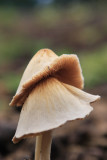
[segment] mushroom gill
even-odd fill
[[[69,121],[83,118],[91,112],[93,108],[90,105],[90,103],[95,101],[100,98],[99,97],[99,96],[92,95],[85,92],[77,88],[59,81],[59,80],[53,77],[50,77],[46,79],[41,81],[40,82],[31,92],[25,102],[22,108],[19,120],[17,129],[15,135],[12,142],[16,143],[21,140],[21,139],[32,135],[33,136],[38,135],[46,131],[51,130],[60,126]]]

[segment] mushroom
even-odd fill
[[[101,97],[97,95],[92,95],[87,93],[82,90],[84,82],[80,65],[79,61],[77,56],[73,54],[69,55],[65,55],[57,56],[55,53],[48,49],[42,49],[36,53],[32,59],[29,63],[23,75],[17,91],[10,104],[10,106],[22,106],[22,108],[17,128],[15,135],[13,138],[13,142],[16,143],[20,141],[21,139],[33,136],[36,136],[36,143],[35,160],[50,160],[50,153],[52,137],[52,130],[61,126],[67,122],[78,119],[82,119],[94,109],[89,104],[97,100]]]

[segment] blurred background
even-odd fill
[[[107,98],[107,27],[107,1],[101,0],[0,0],[0,160],[33,160],[34,152],[35,139],[31,138],[27,140],[24,140],[18,144],[14,145],[11,140],[15,132],[21,108],[13,108],[8,105],[17,88],[24,70],[29,61],[38,50],[44,48],[51,48],[57,55],[66,54],[71,54],[73,53],[78,55],[82,67],[85,80],[85,90],[91,93],[101,95],[102,99],[94,105],[94,111],[88,117],[83,120],[68,123],[59,129],[56,129],[53,134],[54,136],[52,145],[51,160],[107,160]]]

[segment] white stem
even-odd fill
[[[41,156],[40,160],[50,160],[50,156],[51,148],[52,138],[51,131],[46,131],[48,132],[43,133],[42,141],[41,150]]]
[[[35,160],[40,160],[41,147],[42,139],[42,135],[36,137],[36,141],[35,154]]]

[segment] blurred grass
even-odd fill
[[[41,40],[37,42],[37,41],[31,39],[31,40],[29,39],[18,37],[19,38],[15,37],[17,38],[6,40],[8,41],[4,40],[4,42],[2,38],[2,41],[0,43],[0,65],[8,63],[12,63],[14,61],[18,58],[21,57],[19,58],[23,57],[23,54],[26,54],[24,55],[27,56],[30,52],[30,55],[34,55],[33,54],[35,50],[35,48],[37,49],[41,48],[42,45],[43,49],[47,44],[45,40],[45,42]],[[25,56],[25,59],[27,58]]]
[[[97,86],[107,82],[107,77],[106,67],[107,61],[107,47],[105,46],[106,42],[107,26],[107,22],[105,18],[106,16],[106,7],[101,7],[95,10],[91,7],[86,5],[73,5],[65,9],[63,8],[48,7],[40,8],[33,9],[32,11],[21,10],[16,8],[0,7],[0,69],[1,67],[0,76],[1,80],[4,84],[8,91],[13,94],[16,90],[25,67],[35,52],[42,48],[50,48],[54,51],[59,55],[66,53],[66,54],[73,53],[79,53],[80,62],[83,70],[83,74],[85,78],[85,87],[89,88]]]
[[[82,54],[78,57],[80,57],[80,62],[82,67],[83,73],[85,80],[85,87],[89,88],[93,88],[94,87],[102,84],[107,82],[107,73],[106,69],[107,63],[107,46],[104,46],[96,50],[90,52],[86,52]]]
[[[2,77],[2,81],[4,82],[5,86],[9,92],[14,93],[15,93],[16,89],[17,88],[19,83],[22,76],[20,73],[17,74],[13,72],[14,73],[9,73],[5,75]]]

